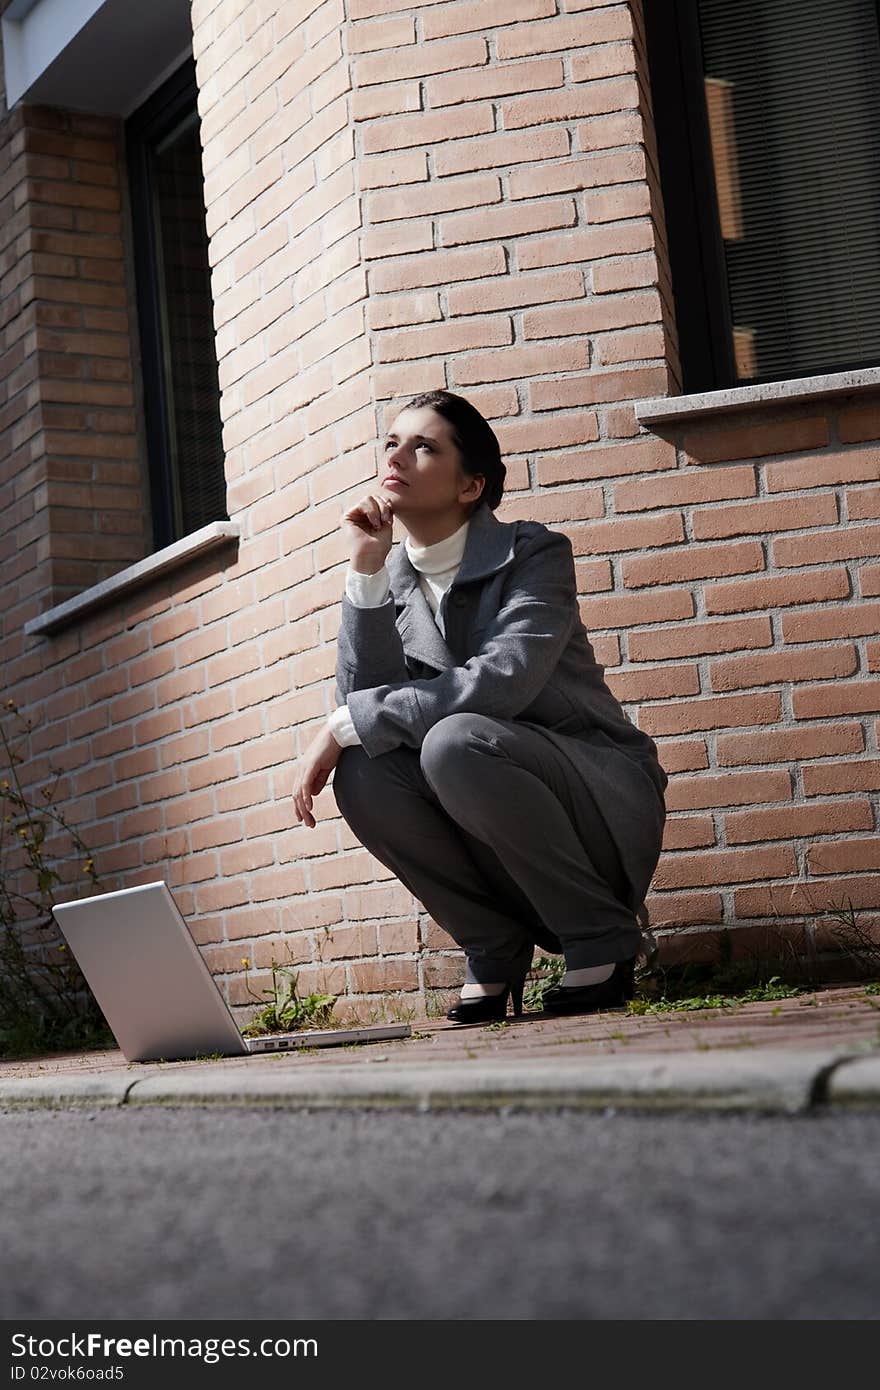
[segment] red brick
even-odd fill
[[[734,911],[739,918],[758,917],[800,916],[806,913],[816,913],[844,905],[849,901],[854,908],[875,908],[880,892],[880,876],[867,875],[854,878],[840,877],[828,880],[814,880],[789,884],[776,884],[739,890],[734,895]]]
[[[880,759],[864,759],[836,764],[814,764],[803,768],[804,795],[811,796],[880,789]]]
[[[379,14],[393,14],[397,10],[422,10],[426,6],[441,3],[441,0],[407,0],[406,7],[398,0],[349,0],[349,19],[367,19]]]
[[[666,802],[668,811],[722,806],[745,805],[755,802],[787,801],[791,799],[791,778],[788,771],[779,769],[765,771],[736,773],[726,772],[716,776],[697,775],[690,777],[677,777],[666,791]]]
[[[499,208],[484,209],[477,213],[465,213],[441,218],[439,223],[441,242],[444,247],[488,241],[502,240],[571,225],[576,221],[576,208],[570,199],[549,199],[519,207],[506,204]]]
[[[395,80],[424,77],[430,74],[452,72],[485,64],[487,59],[487,48],[484,38],[464,38],[411,44],[402,49],[399,45],[391,58],[383,50],[355,59],[355,71],[358,87],[387,83],[392,74]],[[466,80],[478,80],[480,74],[468,73]],[[431,106],[438,104],[432,100]]]
[[[727,422],[705,426],[686,433],[684,441],[685,450],[699,461],[705,463],[761,457],[776,454],[792,453],[807,449],[822,447],[828,443],[828,424],[824,416],[806,419],[780,420],[759,424],[733,425]]]
[[[473,140],[459,140],[445,148],[441,146],[434,155],[435,172],[440,176],[531,161],[544,161],[567,155],[571,149],[568,131],[557,128],[549,128],[525,132],[489,134]]]
[[[873,819],[869,802],[863,800],[844,803],[826,803],[819,806],[791,806],[783,808],[729,813],[724,817],[728,844],[738,844],[759,841],[802,838],[810,839],[826,834],[834,834],[849,830],[872,829]]]
[[[386,188],[398,185],[407,185],[427,180],[427,154],[423,151],[408,151],[387,156],[375,156],[362,161],[359,173],[361,189]]]
[[[584,201],[588,223],[594,224],[610,222],[645,216],[651,212],[650,192],[646,184],[626,184],[587,194]],[[582,134],[582,141],[587,138]]]
[[[560,92],[543,93],[503,103],[502,112],[504,128],[508,130],[544,124],[551,121],[568,121],[593,115],[638,107],[639,101],[638,87],[634,78],[626,77],[593,82],[568,88]]]
[[[860,591],[863,597],[880,596],[880,565],[867,566],[860,566],[858,573],[859,577]]]
[[[770,492],[807,489],[857,481],[874,481],[878,475],[878,454],[876,449],[869,449],[817,455],[813,454],[805,457],[766,466],[765,473],[767,488]]]
[[[680,772],[708,768],[708,753],[705,739],[680,739],[678,740],[659,740],[657,746],[661,764],[669,775]]]
[[[638,70],[632,43],[606,43],[598,47],[574,54],[571,58],[571,74],[576,82],[594,82],[599,78],[613,78]]]
[[[637,668],[629,666],[613,674],[608,680],[609,685],[618,700],[624,703],[667,699],[672,697],[698,694],[700,686],[698,668],[691,665]]]
[[[401,116],[396,115],[391,119],[378,121],[364,128],[362,137],[363,153],[368,154],[409,147],[420,148],[425,145],[492,132],[495,127],[494,113],[490,103],[479,105],[469,105],[453,111],[445,110]]]
[[[826,608],[808,609],[782,615],[782,638],[787,642],[808,642],[850,637],[861,635],[874,636],[880,629],[880,603],[850,603],[830,606]]]
[[[584,294],[583,273],[574,269],[545,274],[520,274],[481,284],[451,285],[447,291],[447,303],[450,316],[464,315],[551,301],[576,298]]]
[[[500,180],[494,175],[477,175],[429,183],[423,188],[390,189],[372,193],[367,200],[370,217],[374,223],[480,206],[500,201],[501,195]]]
[[[763,552],[757,542],[715,546],[689,546],[684,549],[651,556],[625,558],[621,565],[625,586],[633,588],[656,584],[679,583],[702,578],[760,570],[764,568]]]
[[[876,835],[867,838],[816,845],[807,850],[807,859],[808,871],[814,875],[870,870],[880,868],[880,839]]]
[[[433,251],[423,256],[405,256],[391,264],[377,266],[369,271],[370,291],[377,293],[436,285],[454,284],[462,280],[473,280],[489,275],[503,275],[505,268],[504,252],[500,246],[479,246],[472,249],[453,251]]]
[[[653,517],[612,519],[598,522],[578,529],[574,549],[576,554],[590,554],[615,553],[630,549],[640,549],[647,546],[659,546],[677,543],[683,539],[683,531],[681,517],[670,514]]]
[[[376,329],[404,326],[440,320],[442,316],[439,301],[439,293],[435,291],[414,292],[397,296],[377,296],[368,302],[368,317],[370,329]]]
[[[604,366],[632,362],[638,362],[655,358],[661,359],[665,356],[666,338],[663,328],[658,324],[642,328],[601,335],[595,339],[594,344],[599,359]]]
[[[587,366],[589,353],[588,345],[581,343],[521,347],[517,346],[506,349],[485,351],[475,356],[466,356],[454,360],[452,366],[455,382],[461,386],[492,381],[509,381],[539,373],[547,373],[577,370]]]
[[[536,168],[514,169],[509,178],[510,197],[514,199],[531,198],[572,190],[581,190],[607,185],[613,182],[636,182],[645,178],[645,154],[639,149],[612,154],[583,154],[565,161],[546,164]]]
[[[392,991],[410,991],[418,989],[418,967],[416,961],[395,960],[381,960],[352,965],[350,969],[352,991],[359,993],[376,993]]]
[[[664,389],[667,374],[663,370],[652,368],[607,372],[598,372],[552,381],[530,382],[529,387],[530,405],[535,411],[552,410],[569,407],[641,398]],[[579,370],[577,365],[559,370]]]
[[[796,873],[795,855],[789,847],[781,847],[747,850],[708,850],[692,854],[663,855],[653,881],[653,886],[658,889],[677,889],[695,886],[737,883],[775,877],[788,877]]]
[[[441,359],[431,362],[420,362],[375,369],[372,376],[373,389],[377,400],[381,401],[395,397],[408,396],[427,390],[446,388],[447,383],[445,362]]]
[[[415,42],[415,19],[411,16],[395,16],[388,19],[379,19],[372,23],[366,22],[352,24],[348,37],[349,51],[353,53],[368,52],[407,45]],[[436,37],[432,34],[427,37]]]
[[[717,893],[653,894],[647,899],[653,928],[687,927],[696,924],[702,926],[718,923],[722,920],[722,899]]]
[[[715,652],[740,650],[751,647],[766,647],[772,645],[773,639],[769,618],[764,617],[722,620],[711,622],[694,622],[683,628],[666,627],[661,631],[632,633],[629,639],[629,653],[632,660],[649,660],[706,654]]]
[[[589,265],[607,256],[617,256],[629,252],[637,252],[653,245],[653,228],[648,220],[598,228],[589,228],[585,231],[564,232],[559,236],[546,236],[539,242],[528,242],[519,248],[519,270],[534,270],[545,265],[562,265],[575,261]],[[599,266],[594,264],[594,280]],[[597,309],[602,300],[594,300]],[[620,288],[631,288],[625,285]]]
[[[694,606],[692,595],[684,591],[676,590],[656,594],[616,595],[580,601],[580,613],[586,627],[593,630],[634,626],[650,622],[664,623],[693,616]]]
[[[650,292],[613,298],[591,299],[581,303],[564,305],[550,309],[534,310],[523,315],[524,337],[528,339],[600,332],[606,329],[659,320],[661,313],[660,298],[654,290]],[[583,295],[583,276],[581,272],[567,272],[578,276],[580,283],[579,295]],[[572,297],[560,294],[557,299]]]
[[[859,665],[855,648],[851,645],[818,649],[810,647],[795,651],[781,651],[740,656],[710,663],[710,677],[713,690],[726,691],[780,683],[792,683],[811,679],[826,680],[853,674]]]
[[[380,259],[412,252],[423,251],[433,245],[433,232],[431,223],[427,219],[415,223],[402,222],[380,227],[365,229],[362,240],[362,252],[365,260]]]
[[[846,683],[838,683],[830,687],[805,685],[794,691],[792,697],[792,707],[796,718],[831,717],[848,714],[875,712],[880,709],[880,688],[877,681],[869,680],[857,680]]]
[[[849,597],[849,576],[844,569],[827,570],[807,570],[796,574],[767,576],[753,580],[742,580],[725,584],[708,584],[703,588],[707,613],[727,613],[788,606],[838,598]]]
[[[599,14],[589,14],[578,18],[562,16],[531,24],[523,23],[503,29],[496,39],[499,58],[518,58],[532,54],[558,51],[566,53],[579,49],[607,43],[612,40],[629,38],[632,34],[632,20],[627,5],[613,5]]]
[[[702,845],[715,845],[715,827],[712,822],[712,816],[670,816],[663,831],[663,853],[677,849],[694,849]]]
[[[735,506],[695,510],[693,517],[693,535],[696,540],[715,539],[740,535],[751,535],[835,524],[838,518],[836,498],[830,494],[809,498],[791,498],[775,501],[758,501]]]
[[[418,81],[406,83],[390,83],[386,86],[362,89],[357,89],[351,93],[351,110],[352,118],[356,123],[379,118],[385,116],[396,116],[406,113],[413,113],[421,110],[421,85]]]
[[[611,293],[637,287],[658,284],[659,278],[656,256],[652,255],[631,256],[615,261],[603,262],[593,266],[592,283],[595,293],[600,294]]]
[[[717,758],[720,766],[735,766],[827,757],[849,752],[861,752],[864,746],[864,732],[859,724],[826,725],[819,724],[803,728],[719,735],[717,741]]]
[[[609,477],[667,468],[674,459],[674,449],[663,441],[645,439],[614,446],[601,446],[585,450],[568,452],[563,456],[538,457],[534,463],[538,484],[544,485],[577,479],[604,479]]]
[[[704,471],[684,469],[676,473],[648,479],[640,479],[619,484],[614,488],[615,510],[620,511],[648,510],[660,507],[685,505],[724,498],[752,496],[756,493],[756,482],[753,469],[748,467]]]
[[[841,441],[845,443],[858,442],[866,440],[880,440],[880,407],[875,400],[870,403],[852,406],[841,411],[838,418],[838,430]]]
[[[528,452],[544,448],[565,448],[571,445],[589,442],[598,438],[598,425],[595,413],[582,411],[572,415],[562,415],[534,420],[515,421],[498,425],[495,431],[503,453],[507,455]],[[603,515],[604,505],[594,515]]]
[[[433,327],[422,327],[416,330],[396,331],[389,330],[380,334],[378,342],[378,362],[390,362],[408,360],[439,354],[450,354],[477,347],[492,347],[512,342],[513,335],[509,317],[496,318],[476,318],[454,323],[449,322]]]
[[[640,115],[636,110],[595,116],[577,126],[577,137],[579,148],[585,151],[596,151],[643,143],[644,126]],[[626,59],[625,49],[621,46],[606,50],[601,61],[608,66],[610,76]],[[588,220],[602,220],[593,218],[588,212]],[[598,50],[595,56],[599,57]]]
[[[848,489],[846,495],[848,515],[851,520],[859,520],[880,518],[880,487],[875,486],[856,489]],[[880,459],[876,459],[875,464],[875,471],[880,468]]]
[[[815,535],[781,538],[773,542],[773,556],[775,564],[785,567],[862,557],[872,558],[880,554],[880,526],[841,526],[833,531]]]
[[[454,72],[428,81],[426,85],[428,105],[434,109],[476,100],[485,100],[516,93],[529,92],[562,87],[564,83],[563,65],[560,59],[549,59],[543,61],[509,64],[494,63],[480,71]]]
[[[483,32],[487,27],[487,14],[483,0],[460,0],[454,4],[442,4],[437,8],[427,9],[421,19],[422,28],[425,38],[429,39],[473,31]],[[555,13],[555,0],[506,0],[503,13],[495,18],[495,23],[508,24],[541,17]]]
[[[776,692],[759,694],[703,697],[680,703],[672,702],[645,707],[640,714],[639,723],[641,728],[652,736],[682,734],[696,731],[776,723],[781,717],[781,698]]]

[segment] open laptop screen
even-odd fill
[[[242,1036],[206,965],[166,884],[160,881],[54,906],[53,913],[127,1061],[190,1058],[218,1053],[231,1056],[248,1052]]]

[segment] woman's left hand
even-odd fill
[[[312,800],[324,787],[330,773],[335,767],[343,750],[330,731],[329,726],[325,724],[298,762],[295,770],[293,790],[293,798],[296,818],[312,829],[316,824],[312,811]]]

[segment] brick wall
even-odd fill
[[[376,478],[377,439],[391,411],[413,391],[443,384],[470,397],[494,423],[509,467],[501,518],[535,517],[565,532],[574,544],[584,620],[613,686],[635,719],[658,737],[671,778],[668,841],[650,903],[655,922],[696,932],[736,925],[740,941],[774,913],[811,923],[835,892],[876,909],[876,690],[877,525],[877,413],[870,401],[765,410],[661,433],[638,430],[633,401],[678,390],[678,373],[639,6],[529,0],[397,4],[397,0],[193,0],[193,16],[230,515],[243,529],[237,555],[199,560],[49,639],[23,639],[18,616],[3,633],[9,690],[37,719],[23,776],[37,788],[60,766],[65,799],[109,889],[164,876],[236,1009],[252,1004],[241,961],[252,961],[260,989],[272,957],[292,952],[304,986],[346,994],[367,1013],[383,991],[408,995],[461,980],[461,957],[409,893],[359,845],[337,813],[331,785],[316,799],[317,829],[293,826],[289,799],[296,759],[333,706],[333,669],[346,555],[338,516]],[[24,495],[20,457],[4,457],[8,505]]]
[[[619,694],[641,701],[640,725],[658,738],[664,764],[673,774],[665,855],[654,882],[653,915],[658,924],[780,923],[820,949],[829,945],[827,910],[850,901],[874,927],[880,891],[880,840],[877,835],[878,748],[880,591],[880,396],[858,398],[735,415],[715,424],[683,425],[668,434],[678,449],[677,470],[615,485],[617,511],[668,515],[681,533],[661,550],[622,557],[622,588],[670,604],[677,598],[683,623],[629,632],[628,655],[636,665],[610,679]],[[743,932],[738,949],[753,941],[754,933]]]
[[[4,573],[5,621],[13,632],[40,612],[123,568],[149,552],[149,512],[134,410],[134,344],[124,252],[121,197],[122,159],[119,123],[92,115],[20,106],[3,122],[2,183],[0,187],[0,328],[2,332],[0,454],[3,461],[0,508],[4,534],[14,534],[14,552]]]

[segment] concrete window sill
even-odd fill
[[[642,426],[673,425],[681,421],[703,419],[734,412],[803,402],[835,395],[847,395],[871,389],[880,389],[880,367],[858,370],[680,396],[641,400],[635,403],[636,418]]]
[[[49,635],[162,575],[180,568],[194,559],[238,540],[240,536],[240,523],[231,521],[216,521],[145,558],[108,579],[57,605],[25,624],[25,633],[29,635]]]

